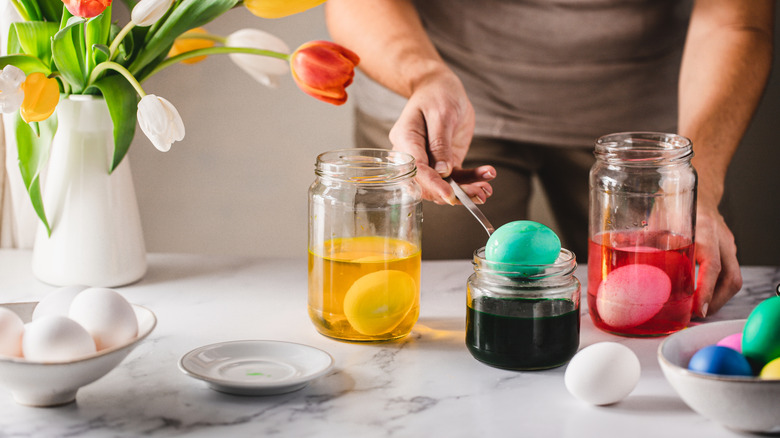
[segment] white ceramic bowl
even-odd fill
[[[762,380],[757,378],[717,376],[691,372],[687,368],[689,360],[699,349],[716,343],[724,337],[741,332],[746,320],[732,320],[704,324],[685,329],[670,336],[661,343],[658,352],[658,361],[667,380],[686,404],[692,409],[707,418],[731,429],[752,432],[775,433],[780,432],[780,413],[778,409],[780,398],[780,380]]]
[[[150,334],[156,325],[156,317],[151,311],[141,306],[133,305],[139,325],[138,336],[127,344],[103,350],[96,353],[77,360],[55,363],[34,362],[19,358],[0,357],[0,385],[10,390],[17,403],[33,406],[54,406],[68,403],[75,400],[78,389],[101,378],[115,367],[145,338]],[[17,313],[25,323],[30,322],[33,310],[38,302],[14,303],[0,305]]]

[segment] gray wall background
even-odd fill
[[[313,166],[317,154],[327,150],[352,146],[352,103],[337,107],[317,101],[299,91],[288,75],[276,90],[263,87],[238,68],[226,56],[215,56],[195,65],[177,65],[156,75],[144,84],[145,91],[165,97],[177,107],[186,125],[186,138],[166,153],[158,152],[138,129],[129,155],[141,211],[147,247],[150,252],[180,252],[249,255],[275,257],[304,257],[307,250],[307,189],[313,178]],[[780,39],[778,35],[773,76],[754,121],[732,163],[727,182],[728,220],[737,238],[740,261],[744,264],[780,265],[780,147],[777,136],[780,107]],[[224,35],[244,27],[254,27],[268,31],[285,40],[292,49],[309,40],[329,39],[324,22],[322,6],[304,13],[277,20],[260,19],[243,10],[232,11],[206,26],[209,31]],[[555,226],[547,211],[544,197],[534,196],[532,219]]]

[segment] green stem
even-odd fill
[[[125,25],[117,35],[114,40],[113,40],[109,49],[109,60],[113,60],[115,58],[118,48],[122,41],[126,36],[135,26],[134,22],[130,21]]]
[[[99,75],[104,71],[108,69],[113,69],[122,75],[135,89],[139,96],[143,98],[146,94],[134,76],[123,66],[115,62],[107,61],[97,65],[91,74],[87,83],[92,84],[97,80]]]
[[[207,55],[237,53],[241,53],[272,57],[284,60],[289,62],[290,54],[261,49],[257,49],[241,47],[212,47],[189,51],[164,60],[159,64],[142,79],[144,80],[164,69],[186,59]]]

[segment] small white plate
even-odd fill
[[[214,390],[227,393],[242,395],[268,395],[281,394],[302,389],[311,381],[325,374],[332,369],[334,361],[331,355],[324,351],[307,345],[279,341],[257,340],[245,340],[218,343],[200,347],[185,354],[179,361],[179,368],[186,374],[196,379],[203,380]]]

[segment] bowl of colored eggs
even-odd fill
[[[709,419],[732,429],[749,432],[768,433],[780,433],[780,416],[777,411],[777,402],[780,398],[780,297],[772,297],[759,304],[746,320],[736,320],[708,323],[685,329],[670,336],[659,346],[658,360],[664,375],[681,399],[693,410]]]
[[[10,303],[0,304],[0,386],[9,390],[17,403],[30,406],[55,406],[75,401],[77,391],[82,387],[99,379],[116,367],[156,326],[156,316],[147,308],[129,303],[113,289],[75,286],[57,289],[38,302]]]

